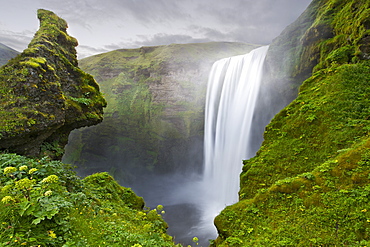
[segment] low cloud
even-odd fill
[[[207,42],[212,40],[205,38],[194,38],[193,36],[182,34],[170,34],[160,33],[152,36],[138,35],[138,41],[132,43],[132,45],[139,46],[154,46],[160,44],[167,45],[176,43],[179,44],[190,43],[194,43]]]
[[[84,45],[80,45],[76,47],[78,59],[80,59],[94,55],[107,52],[111,50],[112,49],[98,48]]]
[[[213,40],[206,38],[195,38],[189,35],[177,34],[173,34],[159,33],[154,35],[138,35],[135,39],[126,41],[126,42],[113,43],[109,45],[104,46],[104,48],[94,50],[91,46],[89,50],[88,47],[84,47],[85,51],[84,54],[78,56],[81,58],[86,57],[88,53],[95,54],[104,52],[112,50],[123,49],[130,49],[137,48],[145,46],[153,46],[164,45],[177,44],[196,43],[209,42]]]
[[[235,40],[252,43],[262,43],[271,42],[285,27],[296,19],[303,10],[307,7],[311,0],[258,0],[235,0],[231,1],[215,0],[204,0],[200,1],[190,0],[177,1],[169,0],[142,0],[138,1],[128,0],[105,0],[103,4],[100,0],[81,1],[67,0],[62,3],[51,0],[39,0],[44,4],[58,10],[59,14],[75,24],[93,30],[93,25],[109,24],[122,27],[123,33],[130,35],[126,30],[138,25],[152,30],[157,33],[150,40],[166,41],[166,37],[181,35],[195,36],[195,40],[200,38],[194,34],[202,30],[204,39],[227,40]],[[186,29],[192,26],[198,26],[193,30],[189,30],[185,34],[178,30]],[[137,37],[142,38],[140,34],[134,33]]]
[[[0,30],[0,43],[1,43],[12,48],[17,51],[22,52],[28,45],[32,39],[34,34],[33,32],[28,31],[18,32],[14,32],[10,31]]]
[[[120,48],[134,48],[145,46],[167,45],[174,43],[193,43],[215,41],[242,42],[260,44],[269,44],[283,29],[297,18],[312,0],[235,0],[231,1],[217,0],[184,0],[180,1],[166,0],[87,0],[83,1],[67,0],[63,1],[47,0],[17,0],[22,6],[24,11],[35,13],[37,8],[44,8],[52,11],[67,21],[70,27],[69,31],[72,36],[76,37],[81,45],[77,48],[79,58]],[[1,13],[6,13],[16,11],[14,4],[9,4],[7,9],[0,9],[0,42],[17,50],[23,50],[32,38],[33,33],[28,33],[5,31],[5,22],[14,23],[14,20],[2,20]],[[25,28],[31,29],[27,26],[30,20],[22,20],[27,15],[23,15],[16,22],[24,22]]]

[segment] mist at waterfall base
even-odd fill
[[[213,222],[216,215],[220,213],[223,208],[238,201],[239,178],[242,168],[242,160],[253,157],[261,144],[263,132],[272,115],[268,109],[261,107],[266,105],[266,92],[266,88],[261,88],[263,72],[263,66],[268,46],[264,46],[256,49],[247,54],[223,59],[215,62],[210,72],[207,90],[205,113],[204,146],[204,174],[194,174],[190,175],[174,174],[168,176],[156,177],[156,180],[146,181],[146,186],[138,188],[134,184],[132,187],[136,192],[144,197],[146,201],[154,206],[158,204],[164,205],[166,212],[164,218],[169,224],[168,234],[175,236],[175,241],[184,244],[191,244],[194,236],[199,237],[199,246],[209,246],[209,240],[217,238],[217,232]]]

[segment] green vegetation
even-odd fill
[[[47,158],[37,159],[32,159],[14,154],[0,154],[0,161],[0,219],[0,246],[125,246],[156,246],[161,247],[174,245],[171,237],[166,234],[167,224],[160,218],[164,207],[160,205],[155,209],[146,209],[142,198],[136,196],[130,189],[119,186],[108,173],[97,173],[82,179],[76,176],[69,166],[57,161],[51,161]]]
[[[311,170],[322,162],[336,154],[337,150],[348,148],[368,133],[370,124],[368,118],[370,110],[370,102],[368,98],[370,91],[369,84],[370,77],[368,73],[369,63],[343,65],[316,73],[302,85],[299,96],[287,107],[280,112],[267,127],[265,134],[265,140],[257,156],[245,162],[244,172],[241,177],[243,186],[240,192],[241,199],[253,197],[255,191],[259,189],[261,184],[268,186],[280,179]],[[262,166],[263,174],[259,173]],[[257,179],[255,174],[260,174]]]
[[[317,65],[313,67],[312,76],[301,85],[298,97],[278,114],[266,128],[263,144],[255,157],[245,161],[241,177],[240,202],[228,207],[216,218],[215,222],[220,234],[213,244],[215,246],[368,246],[370,238],[370,215],[368,211],[370,187],[370,140],[369,135],[370,117],[370,64],[368,57],[369,44],[363,42],[369,34],[369,15],[370,3],[366,1],[329,1],[313,1],[310,7],[316,10],[316,19],[307,30],[303,39],[306,46],[301,59],[315,58]],[[328,32],[335,35],[324,38]]]
[[[370,173],[370,151],[370,139],[368,138],[345,150],[339,150],[338,155],[329,159],[309,172],[277,181],[271,186],[264,189],[259,189],[253,199],[242,200],[235,205],[229,207],[218,216],[216,220],[221,237],[225,238],[224,243],[216,242],[220,246],[344,246],[365,246],[369,245],[370,229],[370,214],[368,210],[370,191],[369,177]],[[241,244],[227,244],[230,239],[237,239]]]

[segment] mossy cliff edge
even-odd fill
[[[63,149],[71,130],[84,126],[94,125],[102,121],[103,109],[106,103],[99,90],[98,85],[92,76],[82,71],[78,66],[76,55],[77,40],[66,33],[67,23],[50,11],[44,10],[39,10],[38,15],[40,26],[29,46],[19,55],[0,68],[0,83],[1,99],[0,112],[1,116],[0,123],[0,149],[25,155],[35,156],[48,154],[60,158],[63,153]]]
[[[264,141],[256,156],[244,162],[239,193],[240,201],[222,211],[215,221],[220,236],[213,242],[213,246],[368,246],[370,242],[370,136],[370,72],[369,50],[370,24],[370,1],[354,0],[345,1],[329,0],[314,0],[302,16],[282,33],[271,46],[270,58],[275,54],[283,55],[281,62],[275,66],[276,78],[278,73],[284,73],[295,80],[306,79],[300,87],[298,97],[271,120],[264,134]],[[294,53],[293,61],[283,56],[289,56]],[[283,45],[290,49],[282,49]]]

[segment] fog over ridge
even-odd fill
[[[98,0],[78,1],[67,0],[62,2],[53,0],[5,0],[0,9],[0,42],[20,51],[26,48],[34,33],[38,28],[38,21],[36,17],[36,11],[40,8],[51,10],[68,22],[69,26],[68,32],[72,36],[76,37],[80,45],[77,49],[80,58],[120,48],[135,48],[143,46],[164,45],[175,43],[192,43],[216,41],[242,42],[260,44],[267,44],[300,15],[312,0],[261,0],[257,1],[249,0],[235,0],[231,1],[213,0],[204,0],[200,1],[190,0],[179,1],[167,0],[107,0],[103,2]]]

